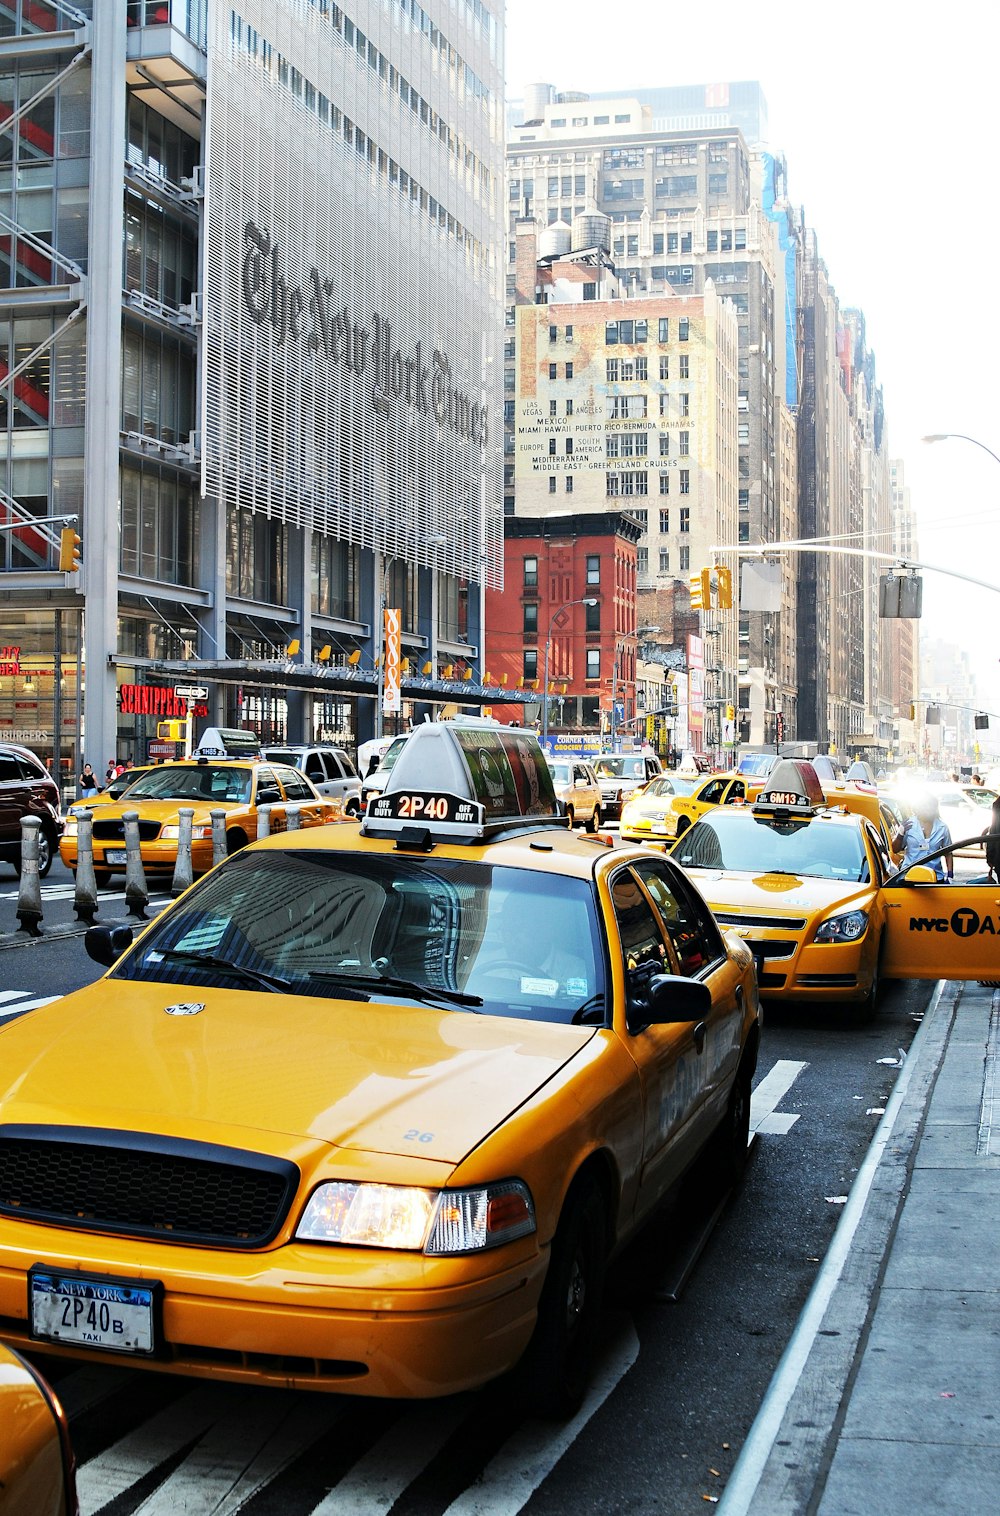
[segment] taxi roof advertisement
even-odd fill
[[[508,728],[483,729],[454,726],[453,734],[461,749],[472,780],[476,799],[483,805],[487,819],[515,815],[535,815],[556,814],[557,806],[550,771],[534,736]]]

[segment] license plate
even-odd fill
[[[109,849],[105,851],[105,862],[110,865],[123,865],[127,863],[127,851],[124,849]]]
[[[37,1339],[60,1344],[100,1349],[133,1354],[150,1355],[154,1352],[154,1287],[95,1276],[57,1273],[38,1269],[29,1272],[29,1303],[31,1335]]]

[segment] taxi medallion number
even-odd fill
[[[480,804],[450,793],[438,793],[396,791],[383,794],[369,803],[369,815],[372,820],[402,820],[444,822],[472,825],[482,823],[483,808]]]
[[[154,1287],[93,1276],[67,1275],[36,1269],[29,1274],[29,1302],[31,1334],[36,1339],[60,1344],[108,1350],[148,1356],[154,1352]]]

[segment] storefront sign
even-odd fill
[[[8,645],[0,648],[0,677],[15,676],[20,673],[20,645]]]
[[[178,698],[174,690],[166,687],[145,685],[123,684],[120,688],[120,709],[123,714],[163,717],[184,717],[187,713],[186,702]]]

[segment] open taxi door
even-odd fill
[[[941,849],[891,877],[880,891],[885,910],[885,923],[882,972],[885,977],[920,979],[1000,980],[1000,886],[986,872],[947,883],[937,882],[929,865],[936,859],[965,845],[958,841],[949,849]]]

